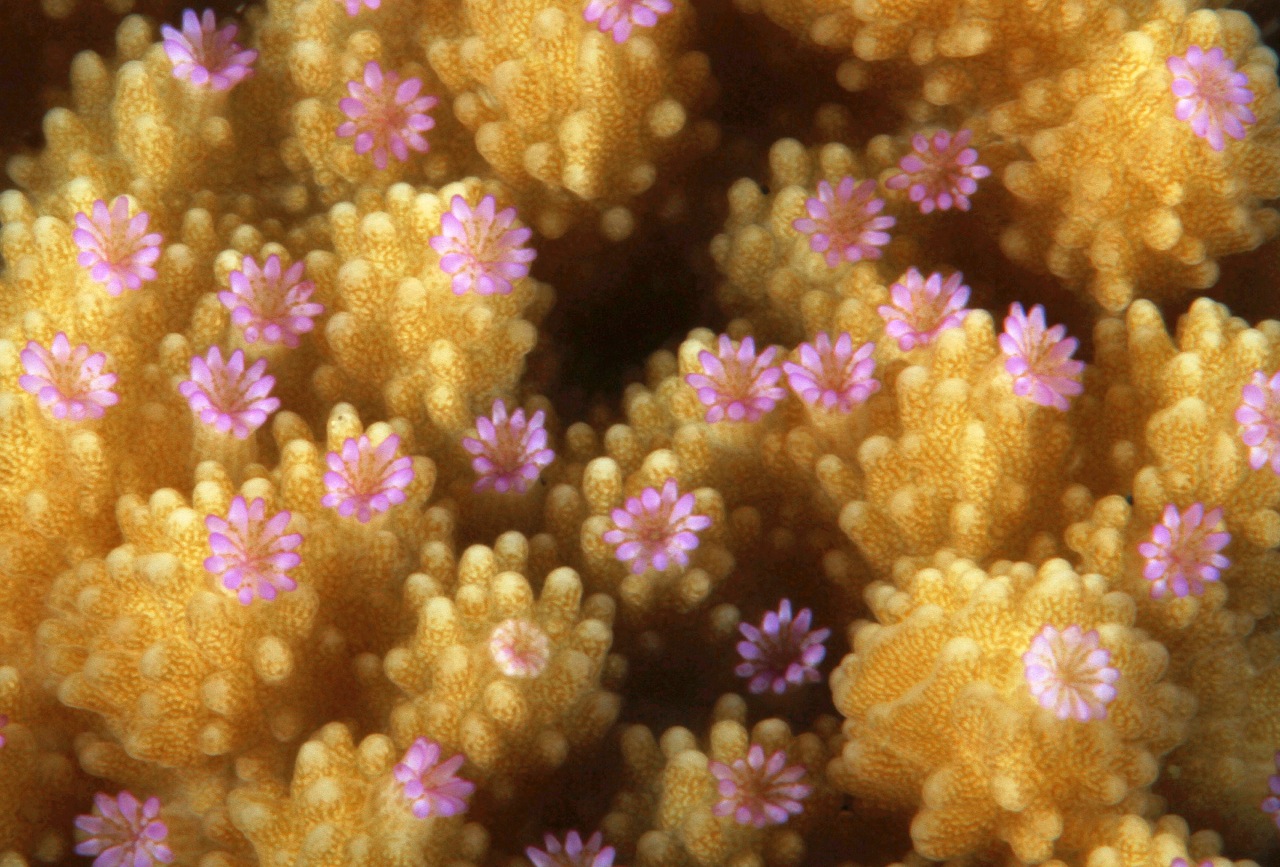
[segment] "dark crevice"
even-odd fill
[[[562,418],[583,418],[592,406],[616,399],[625,383],[639,378],[645,359],[662,346],[673,347],[688,330],[700,324],[716,327],[719,323],[711,301],[712,276],[704,251],[711,237],[693,237],[689,226],[643,220],[631,238],[617,244],[580,237],[595,230],[585,229],[574,237],[539,244],[539,261],[535,263],[534,275],[556,287],[557,302],[545,325],[555,347],[554,384],[547,384]],[[589,255],[581,255],[581,245],[592,247]]]

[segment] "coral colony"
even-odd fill
[[[484,867],[902,867],[1260,867],[1280,860],[1280,113],[1276,57],[1248,14],[1201,0],[1051,0],[1000,5],[874,0],[272,0],[206,9],[128,0],[9,0],[40,28],[0,33],[37,86],[7,89],[46,115],[2,142],[8,177],[0,206],[0,864]]]

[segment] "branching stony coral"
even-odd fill
[[[553,303],[550,288],[529,277],[513,280],[512,292],[498,295],[454,294],[452,278],[443,257],[432,248],[429,240],[441,234],[441,221],[450,215],[450,204],[460,193],[478,200],[482,182],[470,180],[437,191],[417,191],[404,183],[335,206],[329,216],[337,253],[325,262],[338,310],[326,323],[325,337],[335,360],[317,372],[321,384],[336,397],[353,388],[416,421],[421,436],[445,435],[453,444],[472,423],[473,415],[491,408],[482,398],[512,388],[525,357],[538,339],[534,324]]]
[[[0,865],[174,863],[235,867],[275,864],[746,867],[939,862],[959,867],[1246,867],[1275,860],[1280,700],[1280,323],[1246,321],[1189,291],[1259,296],[1251,310],[1276,315],[1271,269],[1280,174],[1276,62],[1248,16],[1186,0],[1006,4],[821,0],[456,0],[273,0],[190,9],[148,0],[107,39],[16,96],[50,101],[37,146],[12,157],[0,203]],[[66,20],[35,71],[126,12],[127,0],[44,1]]]
[[[51,732],[39,721],[52,719],[61,714],[14,666],[0,666],[0,713],[3,717],[3,762],[0,766],[0,836],[5,857],[12,861],[22,853],[43,855],[46,860],[55,860],[67,851],[73,813],[66,812],[71,803],[68,792],[86,792],[73,761],[50,738]]]
[[[870,586],[867,597],[878,622],[855,625],[852,652],[831,680],[837,706],[845,716],[846,747],[830,772],[849,790],[898,809],[920,807],[911,826],[917,850],[934,858],[954,858],[983,849],[993,837],[1005,841],[1018,858],[1034,863],[1046,860],[1056,845],[1079,846],[1072,833],[1123,805],[1141,809],[1163,754],[1182,741],[1194,704],[1185,692],[1162,680],[1168,651],[1132,627],[1132,600],[1123,593],[1110,593],[1100,576],[1078,576],[1063,560],[1050,560],[1037,571],[1027,564],[1001,564],[990,574],[952,555],[940,554],[933,564],[914,572],[903,562],[894,584]],[[1036,666],[1062,664],[1064,648],[1045,647],[1046,659],[1038,657],[1047,626],[1070,633],[1084,629],[1107,649],[1112,690],[1095,693],[1095,710],[1074,716],[1046,707]],[[1068,689],[1084,686],[1085,669],[1059,673]]]
[[[1164,384],[1132,418],[1132,427],[1118,428],[1106,438],[1107,463],[1097,468],[1117,481],[1127,472],[1132,480],[1119,486],[1132,492],[1133,502],[1113,494],[1095,500],[1080,488],[1068,494],[1080,519],[1063,536],[1086,570],[1098,572],[1136,600],[1137,623],[1170,648],[1170,680],[1195,693],[1200,708],[1187,741],[1170,755],[1169,766],[1178,770],[1157,786],[1177,811],[1198,822],[1211,821],[1235,846],[1265,839],[1273,832],[1261,811],[1224,808],[1223,804],[1252,804],[1266,797],[1260,774],[1267,762],[1276,677],[1273,628],[1267,623],[1275,601],[1277,485],[1268,466],[1253,467],[1234,412],[1255,365],[1268,367],[1278,335],[1268,322],[1253,330],[1216,305],[1199,301],[1182,320],[1172,337],[1150,305],[1134,304],[1124,323],[1114,320],[1099,327],[1100,365],[1107,370],[1106,399],[1110,404],[1133,391],[1135,381],[1157,376]],[[1205,499],[1230,517],[1229,536],[1232,563],[1222,568],[1222,525],[1208,529],[1173,562],[1153,540],[1169,515],[1183,516]]]
[[[824,47],[839,50],[850,58],[841,70],[842,83],[857,88],[866,78],[866,65],[891,62],[930,105],[979,105],[990,107],[1010,99],[1031,82],[1079,63],[1101,44],[1116,40],[1123,32],[1125,20],[1115,14],[1124,8],[1102,0],[1080,4],[1053,3],[1043,6],[1014,4],[998,19],[985,15],[978,4],[925,2],[899,6],[881,0],[857,5],[834,0],[737,0],[747,11],[762,11],[783,26]],[[1151,3],[1132,4],[1136,11],[1149,11]]]
[[[1144,549],[1172,506],[1181,517],[1200,502],[1207,513],[1220,508],[1229,518],[1225,525],[1207,528],[1181,561],[1197,580],[1220,578],[1224,558],[1236,564],[1225,572],[1231,582],[1232,607],[1260,619],[1274,611],[1276,584],[1270,575],[1280,532],[1275,516],[1280,505],[1280,479],[1265,465],[1254,468],[1236,414],[1256,370],[1270,370],[1280,343],[1280,334],[1271,321],[1252,328],[1208,300],[1195,303],[1171,336],[1153,306],[1142,302],[1131,307],[1124,321],[1106,320],[1097,330],[1101,399],[1108,406],[1130,395],[1144,394],[1127,425],[1118,426],[1090,443],[1108,457],[1090,466],[1087,483],[1092,491],[1121,490],[1132,496],[1134,514],[1116,508],[1114,497],[1099,503],[1094,523],[1114,528],[1124,527],[1125,536],[1095,534],[1087,545],[1068,532],[1067,542],[1086,557],[1086,566],[1101,572],[1135,596],[1150,596],[1154,581],[1173,578],[1160,545]],[[1225,531],[1233,542],[1222,555]],[[1139,581],[1152,586],[1141,594]],[[1189,612],[1173,615],[1185,621]]]
[[[748,730],[743,724],[747,707],[734,695],[718,700],[705,747],[689,729],[671,727],[657,739],[649,729],[635,726],[622,733],[622,749],[626,764],[623,788],[602,824],[607,835],[620,841],[623,856],[633,852],[632,862],[647,867],[684,863],[688,860],[711,865],[728,864],[744,857],[761,859],[765,865],[801,864],[807,847],[817,841],[838,807],[839,796],[821,781],[821,767],[829,755],[832,719],[819,720],[816,731],[795,734],[779,719],[764,719]]]
[[[743,178],[729,190],[729,216],[723,232],[712,241],[711,251],[723,279],[718,288],[719,299],[731,313],[746,316],[770,338],[785,337],[789,342],[812,329],[818,319],[830,316],[838,304],[845,303],[844,318],[850,318],[854,299],[871,306],[871,313],[892,303],[892,290],[873,290],[870,284],[892,285],[912,263],[904,260],[899,264],[902,239],[894,243],[883,229],[875,231],[877,244],[866,247],[876,255],[863,255],[861,247],[848,247],[856,253],[846,258],[825,245],[812,247],[819,235],[810,235],[809,202],[826,187],[840,183],[842,177],[873,177],[890,169],[892,154],[879,147],[862,156],[843,143],[831,142],[821,147],[806,149],[797,140],[785,139],[774,143],[769,152],[768,193],[755,179]],[[914,206],[903,197],[901,203],[877,198],[886,214],[875,219],[888,220]],[[872,196],[877,185],[865,180],[865,196]],[[885,257],[882,270],[869,260]]]
[[[475,145],[495,176],[517,190],[533,225],[548,238],[562,235],[585,207],[599,211],[601,229],[616,239],[629,234],[635,219],[627,200],[652,188],[660,165],[671,159],[687,160],[715,143],[717,132],[713,125],[698,124],[693,116],[705,103],[711,86],[706,55],[687,47],[694,24],[693,4],[677,0],[650,26],[621,39],[617,24],[611,37],[597,31],[594,21],[617,20],[624,10],[587,20],[578,0],[515,0],[499,5],[490,0],[470,4],[427,7],[418,40],[433,69],[451,93],[458,120],[475,135]],[[657,7],[625,1],[630,21],[645,24],[633,6]]]
[[[613,602],[602,595],[583,598],[583,585],[573,570],[561,566],[544,576],[542,593],[536,600],[528,580],[520,573],[528,569],[529,543],[517,534],[507,534],[496,549],[475,546],[463,552],[453,575],[413,574],[406,583],[406,594],[417,610],[417,628],[408,643],[386,654],[386,675],[407,696],[392,712],[390,726],[398,743],[426,731],[441,742],[458,747],[490,785],[492,794],[509,797],[532,777],[545,776],[562,765],[572,750],[598,740],[618,714],[617,697],[599,686],[608,668]]]
[[[203,563],[210,551],[202,517],[170,492],[161,491],[148,503],[126,502],[121,507],[132,549],[120,549],[106,560],[80,562],[51,589],[52,598],[66,600],[42,627],[51,672],[66,703],[102,714],[133,756],[169,767],[195,766],[214,756],[252,748],[278,737],[298,737],[302,731],[289,732],[291,718],[304,727],[298,692],[310,678],[296,671],[296,665],[323,664],[313,627],[318,601],[301,569],[302,590],[244,608],[222,593]],[[227,507],[218,502],[217,479],[206,481],[198,510],[222,514]],[[95,586],[106,592],[95,609],[85,610],[73,601]],[[174,618],[188,620],[190,630],[168,635],[167,623]]]
[[[475,822],[466,822],[465,815],[419,818],[396,772],[401,755],[385,735],[371,735],[355,744],[350,730],[338,722],[324,727],[299,750],[290,788],[282,789],[276,784],[248,784],[234,791],[228,800],[233,819],[265,861],[332,859],[341,864],[480,864],[489,845],[485,830]]]
[[[1280,146],[1270,120],[1246,129],[1247,118],[1276,116],[1275,53],[1259,45],[1256,27],[1244,13],[1201,9],[1197,3],[1175,2],[1010,4],[1001,16],[992,16],[979,4],[741,0],[740,5],[768,16],[816,42],[849,55],[839,72],[842,85],[857,90],[884,74],[902,91],[917,94],[913,115],[943,122],[957,114],[971,123],[984,147],[995,144],[1009,163],[996,170],[1016,205],[1002,228],[1001,241],[1007,255],[1019,263],[1047,269],[1073,286],[1083,288],[1104,308],[1121,311],[1135,296],[1173,296],[1212,285],[1217,275],[1216,257],[1253,248],[1277,232],[1276,212],[1265,201],[1276,198],[1280,176]],[[1211,108],[1195,102],[1197,76],[1211,74],[1192,69],[1186,58],[1207,57],[1214,76]],[[1222,118],[1229,118],[1231,149],[1225,148]]]
[[[1240,13],[1179,10],[1175,6],[1124,39],[1103,56],[1082,85],[1099,87],[1073,114],[1026,139],[1031,159],[1012,164],[1004,175],[1006,185],[1026,210],[1001,239],[1009,256],[1026,263],[1038,255],[1054,274],[1072,281],[1088,281],[1090,294],[1106,309],[1121,310],[1136,294],[1169,295],[1211,285],[1217,274],[1216,257],[1256,246],[1277,232],[1276,211],[1260,204],[1280,192],[1280,158],[1274,136],[1264,131],[1236,144],[1237,152],[1218,151],[1163,110],[1172,99],[1161,64],[1194,44],[1223,44],[1237,52],[1256,82],[1255,104],[1263,113],[1276,111],[1275,53],[1257,47],[1252,23]],[[1157,152],[1177,152],[1197,167],[1198,183],[1185,185],[1149,157],[1125,144],[1139,138],[1152,140]],[[1057,227],[1057,238],[1045,248],[1033,241],[1040,233],[1027,231],[1030,223],[1047,219]],[[1069,191],[1069,175],[1079,173],[1091,180],[1087,189]],[[1084,146],[1085,137],[1095,142],[1098,128],[1108,130],[1104,148]],[[1135,184],[1120,183],[1118,166],[1137,177]]]

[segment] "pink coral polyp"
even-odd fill
[[[518,409],[508,417],[505,402],[498,400],[494,403],[490,417],[480,416],[476,420],[478,438],[465,437],[462,441],[463,448],[473,456],[472,465],[477,477],[474,489],[478,492],[492,490],[498,493],[525,493],[538,478],[542,470],[554,460],[555,452],[547,447],[548,435],[544,425],[545,413],[540,410],[527,419],[523,410]]]
[[[758,828],[784,823],[804,810],[802,802],[811,792],[813,787],[801,782],[806,773],[804,766],[787,764],[787,754],[779,749],[766,758],[763,746],[751,745],[746,760],[740,759],[729,765],[715,761],[709,762],[709,769],[718,782],[719,800],[712,812],[718,816],[731,816],[738,825]]]
[[[339,2],[343,2],[348,16],[355,17],[361,12],[362,6],[372,10],[377,10],[380,6],[382,0],[339,0]]]
[[[360,523],[367,523],[375,514],[385,512],[406,499],[405,490],[414,477],[411,457],[396,455],[400,441],[397,435],[391,434],[375,448],[367,436],[346,439],[339,451],[327,453],[326,460],[329,470],[323,478],[327,492],[322,499],[322,506],[336,509],[342,517],[355,516]]]
[[[653,488],[645,488],[640,496],[628,499],[623,509],[614,509],[611,514],[615,528],[604,533],[602,538],[607,544],[616,546],[616,559],[628,564],[632,573],[641,574],[652,568],[660,572],[675,564],[685,568],[689,563],[689,553],[699,546],[698,533],[711,525],[710,517],[693,514],[695,499],[692,493],[680,494],[675,479],[668,479],[660,492]]]
[[[1145,560],[1143,576],[1152,583],[1151,592],[1152,598],[1162,598],[1171,591],[1176,597],[1203,594],[1206,583],[1218,581],[1222,572],[1231,562],[1219,552],[1230,543],[1231,534],[1221,529],[1223,514],[1221,507],[1206,511],[1202,503],[1195,503],[1183,511],[1173,504],[1166,505],[1160,522],[1153,527],[1150,541],[1140,544],[1137,549]]]
[[[550,656],[550,641],[546,633],[535,624],[526,620],[513,618],[500,623],[491,634],[488,644],[491,656],[501,672],[509,677],[528,678],[537,677],[545,668]]]
[[[822,254],[828,266],[834,268],[843,261],[854,262],[881,258],[881,249],[891,240],[887,230],[894,227],[895,217],[880,214],[884,207],[884,200],[875,196],[876,184],[871,179],[858,182],[846,175],[834,188],[825,180],[818,183],[817,196],[805,200],[807,216],[793,221],[793,228],[808,236],[811,250]]]
[[[880,382],[873,377],[876,363],[872,355],[876,345],[869,341],[854,351],[852,339],[848,333],[841,333],[833,345],[829,335],[824,332],[816,335],[812,343],[802,343],[797,349],[799,362],[784,361],[783,367],[791,390],[808,405],[847,414],[880,389]]]
[[[614,847],[603,845],[603,835],[598,831],[584,842],[577,830],[572,830],[567,833],[563,846],[552,834],[547,834],[544,839],[545,850],[531,846],[526,848],[526,855],[535,867],[612,867],[615,855]]]
[[[634,27],[650,28],[656,26],[660,17],[672,11],[673,7],[671,0],[589,0],[582,15],[587,22],[596,24],[600,32],[610,34],[616,43],[623,43],[629,38]]]
[[[963,275],[957,271],[944,280],[940,272],[931,273],[926,279],[914,266],[890,287],[891,304],[878,307],[878,312],[885,322],[885,333],[896,340],[903,352],[934,343],[942,332],[962,325],[969,311],[965,309],[970,293],[969,287],[963,283]]]
[[[759,628],[745,622],[738,626],[744,640],[738,643],[737,650],[743,661],[734,669],[737,675],[748,679],[750,692],[757,694],[769,691],[779,695],[794,687],[821,680],[817,667],[825,657],[825,641],[830,635],[830,629],[811,629],[812,611],[806,607],[793,618],[790,600],[782,599],[778,611],[766,612]]]
[[[435,96],[421,95],[422,81],[414,76],[402,81],[396,73],[384,70],[377,61],[369,61],[365,67],[362,79],[348,82],[349,96],[340,100],[339,107],[348,119],[337,128],[337,136],[354,139],[354,149],[357,154],[371,153],[374,165],[380,170],[387,168],[389,153],[401,162],[407,161],[411,151],[426,153],[430,146],[423,134],[434,127],[435,121],[427,112],[439,103]]]
[[[204,522],[209,532],[208,543],[213,554],[204,561],[205,570],[220,578],[224,587],[235,594],[241,603],[247,605],[256,597],[268,601],[274,600],[279,591],[293,591],[297,585],[287,572],[301,563],[301,556],[295,552],[302,542],[301,534],[285,532],[291,519],[290,511],[280,511],[267,520],[265,502],[260,497],[247,504],[243,497],[237,496],[232,500],[226,519],[210,514]]]
[[[1276,751],[1273,760],[1277,773],[1268,777],[1269,795],[1261,802],[1260,809],[1271,818],[1279,830],[1280,828],[1280,751]]]
[[[1242,426],[1241,437],[1249,452],[1249,465],[1256,470],[1268,466],[1275,474],[1280,475],[1280,371],[1269,378],[1261,371],[1256,371],[1243,389],[1242,402],[1235,412],[1234,420]]]
[[[1100,634],[1095,630],[1084,631],[1080,626],[1074,624],[1061,631],[1048,624],[1035,636],[1023,658],[1026,680],[1031,694],[1040,705],[1062,720],[1072,719],[1081,722],[1106,718],[1106,706],[1117,696],[1116,684],[1121,673],[1110,664],[1110,651],[1100,646]]]
[[[532,231],[526,227],[513,228],[517,211],[510,207],[497,212],[495,197],[484,196],[474,210],[462,196],[453,196],[449,210],[441,216],[441,234],[430,238],[431,247],[440,255],[440,269],[450,275],[453,293],[461,295],[471,291],[481,295],[508,294],[513,291],[513,283],[529,274],[529,265],[536,256],[536,251],[526,245],[532,236]]]
[[[96,200],[89,214],[77,212],[72,239],[79,249],[78,263],[89,270],[90,277],[104,287],[111,296],[118,296],[126,290],[139,290],[144,283],[155,279],[157,275],[154,265],[160,256],[161,234],[147,232],[150,216],[145,210],[130,217],[128,197],[119,196],[108,206],[104,200]]]
[[[1065,326],[1059,324],[1047,329],[1042,305],[1035,305],[1028,315],[1019,303],[1014,303],[1004,325],[1004,331],[999,337],[999,345],[1006,358],[1005,365],[1007,372],[1014,377],[1013,393],[1040,405],[1066,411],[1070,406],[1070,398],[1082,393],[1083,386],[1080,380],[1085,363],[1071,358],[1078,346],[1076,338],[1067,338]]]
[[[916,134],[912,139],[913,152],[903,157],[899,163],[900,172],[885,179],[885,187],[894,190],[907,190],[910,200],[917,203],[922,214],[928,214],[935,210],[947,211],[954,207],[965,212],[971,207],[969,197],[976,192],[979,180],[990,175],[990,169],[977,163],[978,153],[970,144],[973,131],[964,129],[952,135],[948,130],[939,130],[931,136]]]
[[[394,767],[393,775],[401,785],[404,798],[409,802],[413,815],[420,820],[434,816],[445,817],[457,815],[468,810],[468,800],[475,790],[475,784],[456,775],[466,759],[460,754],[441,762],[442,750],[440,743],[425,737],[419,737],[410,747],[401,762]]]
[[[183,12],[181,31],[167,25],[162,27],[163,47],[173,67],[174,76],[200,88],[207,88],[213,91],[227,91],[251,75],[258,52],[244,49],[234,41],[238,33],[238,26],[230,22],[219,30],[213,10],[206,9],[199,17],[193,9]]]
[[[304,262],[296,262],[285,271],[278,256],[270,255],[261,268],[252,257],[246,256],[240,269],[231,272],[229,276],[230,291],[221,291],[217,297],[231,313],[231,322],[241,329],[247,343],[261,342],[280,345],[293,348],[299,345],[301,335],[313,330],[314,319],[324,312],[323,306],[309,300],[314,290],[314,283],[302,279],[305,267]]]
[[[161,804],[158,798],[152,797],[141,803],[131,792],[124,790],[114,797],[101,792],[94,796],[94,813],[76,817],[75,826],[84,836],[74,849],[78,855],[95,856],[93,867],[152,867],[156,864],[167,864],[174,861],[174,854],[166,842],[168,835],[168,825],[160,818]]]
[[[280,405],[280,400],[269,395],[275,383],[274,377],[265,374],[267,363],[265,359],[260,359],[246,369],[244,351],[236,350],[225,362],[218,346],[212,346],[204,356],[194,356],[191,361],[190,379],[179,384],[179,392],[187,399],[192,410],[202,422],[223,434],[228,434],[238,439],[246,439],[263,424]]]
[[[774,408],[786,393],[778,384],[783,371],[772,363],[778,351],[776,347],[768,347],[757,356],[753,338],[746,336],[736,348],[728,335],[720,335],[718,343],[718,353],[701,350],[698,357],[704,372],[689,374],[684,378],[696,391],[700,401],[708,407],[705,418],[709,424],[724,420],[752,422],[757,421]]]
[[[1254,100],[1247,76],[1237,71],[1234,62],[1226,57],[1222,49],[1215,46],[1207,51],[1193,44],[1184,55],[1168,57],[1166,64],[1173,77],[1171,88],[1176,101],[1174,113],[1178,120],[1189,123],[1195,135],[1206,140],[1212,149],[1219,151],[1224,149],[1227,137],[1242,140],[1245,136],[1245,126],[1256,122],[1256,116],[1246,106]]]
[[[32,395],[58,420],[80,421],[104,417],[106,408],[118,403],[118,396],[112,389],[117,380],[117,374],[102,372],[106,362],[105,353],[93,353],[85,343],[72,347],[65,333],[58,332],[48,349],[33,341],[29,342],[19,355],[25,372],[18,379],[19,386]]]

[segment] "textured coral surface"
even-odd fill
[[[8,0],[0,5],[0,420],[0,867],[63,864],[218,867],[1252,867],[1280,863],[1280,122],[1275,9],[1264,3],[1173,0],[221,0],[189,10],[174,0]]]

